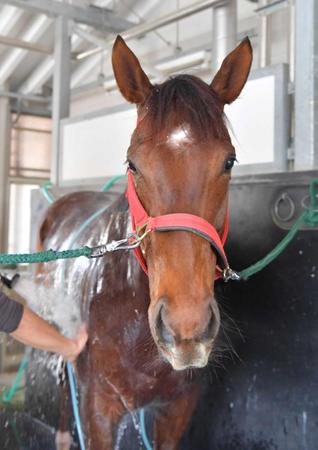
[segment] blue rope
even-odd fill
[[[143,407],[141,410],[140,408],[139,415],[140,423],[141,435],[143,442],[144,445],[146,450],[153,450],[153,449],[148,439],[145,423],[145,411]]]
[[[85,450],[84,437],[84,435],[81,423],[77,399],[77,388],[74,374],[72,364],[68,361],[66,365],[68,375],[70,390],[71,393],[72,407],[75,420],[76,426],[77,431],[81,450]]]

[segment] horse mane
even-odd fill
[[[206,140],[212,136],[219,139],[228,139],[228,132],[225,123],[225,116],[223,112],[223,106],[211,87],[197,77],[192,75],[178,75],[170,78],[161,84],[155,86],[145,104],[150,125],[152,129],[152,133],[159,133],[163,132],[173,125],[181,125],[187,122],[190,126],[197,140]]]

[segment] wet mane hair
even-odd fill
[[[150,96],[147,100],[145,104],[150,125],[152,129],[152,133],[157,133],[164,132],[170,125],[182,125],[182,123],[189,123],[197,140],[206,140],[211,136],[221,139],[228,139],[228,132],[225,123],[225,117],[223,111],[223,106],[214,92],[207,84],[197,77],[190,75],[178,75],[169,79],[163,83],[155,86]]]

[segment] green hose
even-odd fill
[[[279,256],[293,239],[303,224],[304,224],[310,227],[314,227],[318,225],[318,179],[314,179],[310,185],[309,191],[310,203],[307,209],[303,213],[296,221],[288,233],[276,246],[272,251],[263,258],[254,264],[239,272],[240,279],[247,280],[251,276],[260,271],[268,265]]]
[[[13,383],[11,387],[8,391],[3,394],[2,398],[5,403],[10,403],[17,390],[25,368],[26,367],[27,359],[26,353],[24,353],[23,357],[20,364],[18,371],[16,375]]]

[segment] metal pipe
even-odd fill
[[[53,56],[50,56],[43,59],[33,72],[29,75],[19,87],[18,91],[26,94],[34,92],[38,92],[41,88],[49,79],[53,73],[53,70],[55,62]],[[82,43],[82,39],[77,35],[73,33],[71,37],[71,44],[72,52],[76,52],[79,48]],[[109,7],[112,0],[99,0],[99,7],[104,8]],[[87,72],[83,71],[82,73],[80,67],[77,67],[74,72],[81,72],[81,76],[77,78],[81,81],[87,78]],[[87,26],[82,25],[80,30],[86,29]],[[103,32],[107,31],[104,27]],[[1,20],[0,23],[1,26]]]
[[[108,42],[100,37],[99,37],[78,25],[79,26],[74,26],[72,31],[79,37],[84,40],[97,46],[105,50],[105,46],[107,46],[106,42]],[[78,58],[78,55],[75,57]]]
[[[55,62],[53,80],[52,118],[52,154],[51,177],[52,182],[58,184],[60,173],[60,159],[61,153],[60,149],[61,137],[60,132],[61,120],[69,116],[70,104],[70,87],[71,65],[71,41],[69,31],[69,21],[63,16],[61,16],[55,20],[55,34],[54,57]]]
[[[213,28],[212,32],[213,38],[213,55],[212,59],[213,69],[213,74],[217,71],[221,65],[223,60],[229,52],[233,50],[236,44],[237,32],[237,0],[232,0],[225,4],[215,7],[213,11]]]
[[[255,13],[261,13],[267,15],[273,14],[274,13],[280,11],[288,6],[288,4],[289,0],[277,0],[273,2],[268,4],[264,4],[264,6],[258,7],[255,11]]]
[[[23,100],[35,102],[40,103],[48,103],[51,101],[51,97],[45,97],[35,96],[15,92],[7,91],[1,91],[0,89],[0,97],[13,98],[19,100]]]
[[[270,18],[267,14],[260,12],[259,37],[259,67],[266,67],[270,62],[270,49],[269,30],[270,24],[269,22]],[[259,0],[258,4],[261,10],[267,6],[269,0]]]
[[[23,114],[40,117],[44,117],[51,118],[52,116],[52,111],[48,109],[43,107],[39,107],[35,108],[35,107],[30,108],[20,104],[16,105],[12,104],[14,105],[10,105],[10,107],[11,113],[22,114]]]
[[[14,71],[22,61],[26,54],[26,50],[19,48],[14,48],[9,51],[5,58],[1,63],[0,68],[0,84],[3,84],[11,76]],[[32,19],[29,23],[27,27],[21,37],[23,41],[33,42],[39,39],[42,34],[48,29],[52,21],[43,15],[39,15]]]
[[[83,39],[96,45],[104,49],[106,54],[110,49],[105,42],[105,41],[98,37],[94,35],[94,34],[80,28],[80,26],[76,26],[73,30],[77,35]],[[158,70],[154,67],[148,64],[143,64],[143,68],[149,75],[149,73],[156,76],[160,78],[163,74]]]
[[[7,35],[16,25],[21,18],[24,12],[21,10],[9,5],[6,5],[1,8],[0,21],[0,33],[3,35]]]
[[[144,24],[138,25],[126,31],[121,34],[126,41],[135,38],[139,37],[157,29],[183,19],[192,15],[200,12],[206,9],[211,8],[233,2],[233,0],[201,0],[189,6],[180,9],[151,21]],[[76,59],[82,59],[100,52],[103,50],[98,47],[78,54]],[[105,46],[113,44],[114,39],[112,36],[110,39],[105,39]]]
[[[290,82],[294,84],[295,74],[295,4],[294,0],[290,0],[289,13],[289,64],[289,68]]]
[[[23,82],[19,87],[19,92],[26,94],[33,92],[38,92],[43,85],[47,82],[53,73],[55,63],[54,56],[49,56],[44,58],[31,74]],[[77,35],[73,34],[71,38],[71,46],[73,50],[76,50],[82,42],[81,38]]]
[[[50,49],[38,44],[14,38],[7,36],[0,35],[0,44],[2,44],[8,46],[15,47],[41,53],[48,54],[52,54],[52,52]]]
[[[196,48],[191,51],[180,53],[177,59],[175,56],[167,58],[160,59],[152,63],[153,73],[149,72],[151,81],[154,82],[160,82],[160,79],[156,78],[156,73],[158,73],[161,77],[163,73],[166,76],[170,74],[190,67],[197,66],[204,63],[206,56],[211,50],[211,45],[209,44]],[[99,88],[104,87],[107,92],[117,89],[117,85],[114,77],[112,76],[103,79],[98,79],[80,86],[74,87],[71,91],[72,98],[74,97],[82,95]]]

